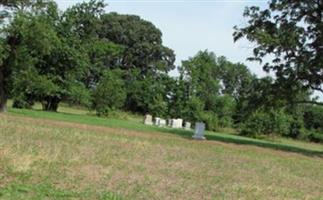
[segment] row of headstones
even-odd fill
[[[164,127],[168,126],[172,128],[183,128],[183,119],[170,119],[166,121],[165,119],[159,118],[157,116],[153,122],[153,117],[150,115],[145,115],[144,124],[149,125],[153,125],[153,124],[160,127]],[[204,134],[205,128],[205,124],[201,122],[197,122],[195,125],[195,129],[193,137],[193,139],[203,140],[205,139]],[[189,122],[185,122],[184,127],[184,129],[189,130],[191,130],[191,123]]]
[[[150,115],[146,115],[145,118],[144,123],[147,125],[154,125],[162,127],[164,127],[168,126],[172,128],[183,128],[183,120],[181,119],[171,119],[167,120],[157,117],[153,120],[153,117]],[[185,122],[185,129],[191,129],[191,123],[187,122]]]

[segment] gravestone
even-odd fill
[[[167,122],[167,126],[172,127],[172,119],[168,119]]]
[[[175,127],[176,125],[176,119],[171,119],[170,122],[170,127],[173,128],[177,128]]]
[[[189,122],[185,122],[185,130],[191,130],[191,123]]]
[[[146,113],[144,120],[144,124],[149,125],[153,125],[153,120],[151,115],[147,114]]]
[[[182,128],[183,124],[183,120],[181,119],[172,119],[171,127],[174,128]]]
[[[159,122],[159,126],[161,127],[165,127],[166,125],[166,120],[164,119],[160,119]]]
[[[193,137],[193,139],[200,140],[205,140],[206,138],[204,137],[205,127],[205,123],[199,122],[198,121],[195,125],[195,129]]]
[[[183,119],[177,119],[177,128],[183,128]]]
[[[158,126],[159,126],[161,118],[156,117],[155,120],[155,125]]]

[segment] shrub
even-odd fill
[[[204,115],[203,117],[203,109],[204,105],[202,101],[198,98],[194,96],[192,96],[187,102],[187,103],[183,111],[183,115],[185,119],[186,120],[194,122],[201,121],[203,121],[205,117]]]
[[[264,134],[268,134],[272,133],[273,128],[272,121],[269,114],[262,112],[256,111],[258,112],[254,112],[241,126],[241,130],[240,134],[243,135],[254,136]]]
[[[273,120],[272,125],[273,123],[273,128],[272,133],[275,133],[284,136],[290,136],[291,131],[291,127],[293,120],[292,116],[287,114],[282,110],[272,110],[271,112],[270,110],[270,115]]]
[[[322,143],[323,143],[323,134],[321,133],[315,132],[311,132],[308,136],[308,138],[311,142]]]
[[[304,114],[304,123],[306,128],[309,129],[323,129],[323,108],[319,106],[308,106],[305,111]]]
[[[241,133],[242,135],[246,135],[255,136],[264,134],[268,135],[269,134],[277,134],[285,136],[289,136],[291,133],[291,131],[296,131],[293,129],[291,129],[292,121],[293,121],[291,116],[285,113],[281,110],[272,110],[268,112],[261,111],[257,111],[251,114],[247,119],[241,126]]]
[[[301,135],[304,130],[305,132],[304,128],[304,124],[303,120],[299,117],[295,116],[297,117],[292,118],[294,119],[292,120],[290,125],[289,132],[288,136],[293,138],[297,138]]]
[[[27,109],[31,109],[34,104],[34,101],[30,100],[24,96],[19,96],[21,97],[15,97],[15,99],[14,99],[12,107],[15,108],[23,109],[23,108]]]
[[[232,117],[228,116],[224,116],[224,117],[219,118],[219,126],[222,128],[229,128],[233,126],[233,122]]]
[[[205,112],[201,112],[200,117],[201,121],[205,122],[206,124],[206,129],[212,131],[217,131],[219,128],[219,121],[218,117],[215,113],[211,112],[203,111]]]
[[[77,83],[79,84],[73,84],[69,85],[69,88],[67,102],[71,105],[75,105],[84,106],[88,108],[90,107],[91,103],[91,95],[90,90],[89,90],[81,83]]]
[[[96,111],[98,116],[99,115],[108,115],[110,111],[116,110],[120,108],[124,105],[126,97],[126,91],[124,86],[124,82],[121,77],[121,71],[119,70],[112,70],[110,71],[106,71],[93,93],[93,107]]]

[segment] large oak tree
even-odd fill
[[[272,58],[269,62],[265,62],[263,66],[264,70],[268,72],[274,72],[276,76],[274,86],[284,90],[284,97],[293,100],[294,94],[298,94],[299,91],[317,91],[323,94],[323,0],[309,0],[305,1],[285,0],[270,0],[268,8],[264,9],[254,6],[246,8],[244,15],[248,20],[247,26],[243,27],[235,27],[234,39],[238,40],[244,37],[256,45],[253,50],[253,56],[249,59],[263,62],[265,58]],[[316,101],[301,101],[296,103],[308,103],[323,104]]]

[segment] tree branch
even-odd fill
[[[312,87],[312,89],[320,92],[323,93],[323,89],[322,88]]]
[[[323,102],[311,101],[296,101],[292,103],[299,104],[311,104],[321,106],[323,106]]]

